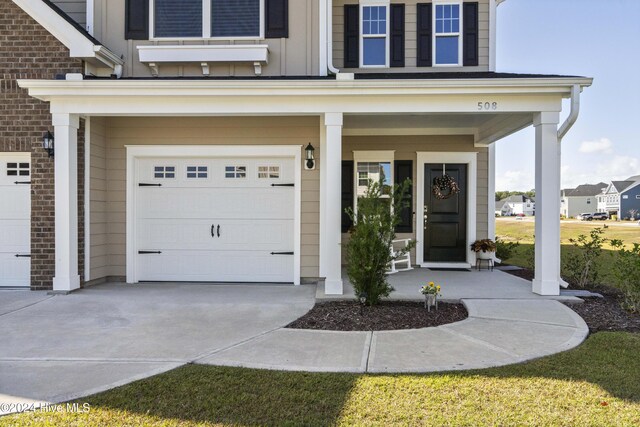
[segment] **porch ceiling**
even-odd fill
[[[475,114],[461,113],[440,114],[436,113],[425,114],[408,113],[404,114],[344,115],[344,134],[350,136],[393,135],[474,135],[476,145],[486,145],[517,131],[532,124],[533,118],[533,113],[479,113]]]

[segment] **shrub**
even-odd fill
[[[511,258],[516,248],[520,245],[519,241],[512,242],[501,240],[497,235],[495,240],[496,248],[496,257],[503,261]]]
[[[350,231],[350,240],[345,246],[348,277],[355,290],[356,298],[363,298],[366,305],[374,305],[379,303],[380,299],[388,296],[394,289],[387,281],[387,271],[393,258],[390,249],[392,242],[395,238],[395,227],[399,223],[402,210],[407,204],[405,196],[411,185],[411,181],[407,179],[403,184],[393,186],[389,199],[380,198],[384,190],[381,182],[370,181],[365,195],[358,199],[357,213],[350,208],[345,210],[354,223]],[[404,255],[416,245],[414,240],[409,245],[396,252],[396,258]]]
[[[613,248],[617,249],[617,255],[613,263],[612,275],[618,288],[622,290],[624,294],[623,306],[630,311],[640,313],[640,243],[634,243],[632,249],[626,249],[622,240],[612,239],[610,243]]]
[[[563,268],[564,273],[571,284],[580,288],[584,288],[588,285],[598,285],[598,272],[597,263],[599,258],[602,253],[602,246],[609,240],[603,237],[605,229],[609,227],[605,225],[603,228],[598,227],[591,230],[589,236],[582,234],[575,239],[569,239],[575,249],[565,257]]]

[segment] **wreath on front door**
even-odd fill
[[[444,174],[438,177],[434,178],[434,184],[432,188],[432,192],[436,198],[441,200],[450,198],[459,193],[460,189],[457,182],[450,175]]]

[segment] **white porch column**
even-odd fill
[[[559,112],[542,112],[534,115],[535,139],[535,190],[536,194],[535,205],[535,276],[533,282],[533,292],[542,295],[559,295],[561,279],[560,274],[560,189],[561,185],[560,176],[561,157],[557,131],[559,120]]]
[[[341,247],[341,174],[343,113],[325,113],[323,120],[324,132],[322,132],[321,145],[321,175],[320,179],[321,207],[320,270],[325,279],[325,294],[343,294],[343,285],[341,273],[342,254]]]
[[[495,167],[496,157],[495,142],[488,145],[488,201],[488,238],[494,240],[496,237],[496,231],[495,208],[496,204],[495,199]]]
[[[72,114],[54,114],[53,119],[55,146],[55,276],[53,280],[53,291],[70,291],[79,288],[80,283],[78,271],[78,210],[77,155],[77,134],[79,126],[79,116]]]

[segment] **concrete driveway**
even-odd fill
[[[307,312],[314,304],[315,286],[156,284],[127,285],[119,284],[106,284],[92,287],[64,296],[49,296],[46,292],[0,291],[0,403],[15,402],[58,402],[93,393],[172,369],[185,363],[202,358],[280,328]]]

